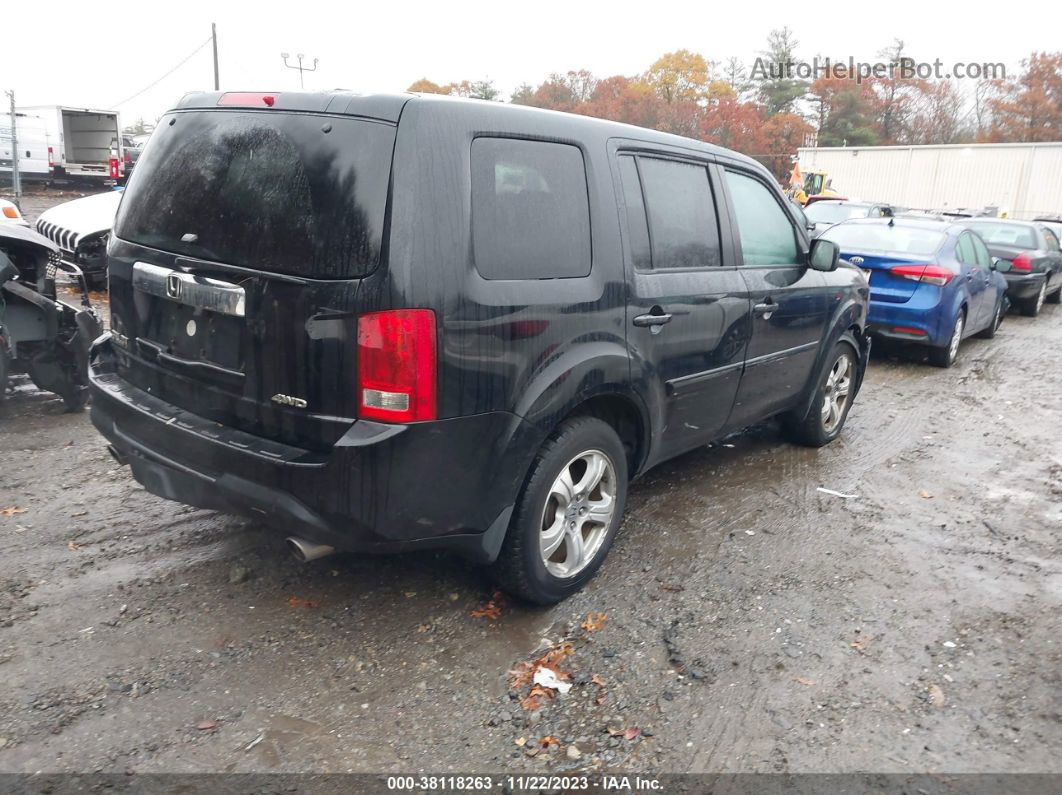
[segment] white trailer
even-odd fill
[[[117,112],[55,105],[20,108],[21,112],[38,116],[43,120],[52,152],[52,161],[56,178],[64,176],[95,179],[106,182],[114,181],[119,175],[123,156],[119,117]]]
[[[1017,220],[1062,214],[1062,142],[1051,143],[799,148],[798,153],[800,169],[805,175],[811,171],[826,171],[835,191],[849,198],[883,202],[914,209],[947,210],[993,208]]]
[[[38,114],[15,112],[19,171],[22,179],[48,180],[52,174],[49,139],[45,122]],[[0,174],[10,175],[12,167],[12,149],[11,118],[9,114],[0,113]],[[7,182],[9,177],[5,176],[0,182]]]

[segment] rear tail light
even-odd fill
[[[130,154],[126,151],[123,156],[123,159],[126,164],[132,163]]]
[[[271,93],[241,92],[228,92],[221,95],[217,103],[218,106],[233,106],[272,107],[276,100],[279,94]]]
[[[1032,260],[1029,252],[1021,252],[1012,260],[1011,270],[1028,273],[1032,271]]]
[[[943,286],[947,284],[953,279],[955,274],[951,271],[940,266],[932,265],[901,265],[891,267],[889,271],[891,275],[911,280],[916,282],[932,284],[938,286]]]
[[[54,163],[54,151],[52,145],[47,147],[48,160],[48,164],[49,168],[53,168],[55,164]]]
[[[395,310],[365,314],[359,317],[357,329],[358,414],[362,418],[395,423],[403,423],[432,420],[437,416],[436,393],[436,339],[435,316],[431,310]]]
[[[109,175],[111,179],[118,179],[120,175],[120,169],[118,157],[111,157],[108,162],[109,164]]]

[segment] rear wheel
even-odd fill
[[[858,370],[858,359],[856,348],[848,340],[842,340],[835,346],[814,396],[812,405],[805,418],[798,422],[791,418],[783,419],[783,426],[787,436],[793,441],[810,447],[821,447],[830,442],[840,434],[854,398],[854,391]]]
[[[957,317],[949,341],[945,346],[929,348],[929,362],[935,366],[943,368],[950,368],[957,359],[965,325],[965,316],[961,311]]]
[[[1046,299],[1046,279],[1036,295],[1023,301],[1020,306],[1022,314],[1029,317],[1035,317],[1039,314]]]
[[[515,510],[493,574],[501,588],[532,602],[546,605],[558,602],[579,590],[591,579],[607,555],[621,522],[626,499],[628,474],[626,454],[620,438],[612,427],[598,418],[585,416],[564,422],[544,445],[536,457]]]

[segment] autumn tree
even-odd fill
[[[890,74],[872,77],[869,82],[874,92],[879,128],[878,140],[883,144],[905,143],[909,140],[914,115],[924,94],[930,87],[926,80],[905,76],[903,70],[912,68],[916,62],[906,54],[904,42],[896,38],[893,44],[879,52],[878,56],[891,66]]]
[[[1023,71],[1020,76],[1001,81],[997,85],[999,96],[988,101],[993,117],[989,138],[994,141],[1023,142],[1062,141],[1062,52],[1048,53],[1034,53],[1023,64]]]
[[[662,98],[668,103],[686,100],[695,101],[707,98],[711,81],[709,63],[699,54],[682,49],[662,56],[650,66],[644,77],[644,81]]]
[[[408,92],[438,94],[450,94],[448,86],[444,87],[426,78],[421,78],[413,83],[406,89]]]
[[[968,139],[974,137],[964,124],[964,98],[952,81],[940,80],[925,86],[918,106],[911,115],[908,137],[909,142],[915,144],[946,144],[959,143],[964,138]]]
[[[824,75],[811,84],[811,104],[817,109],[818,123],[818,146],[850,146],[873,145],[879,141],[879,131],[875,95],[870,85],[849,76],[843,77]]]

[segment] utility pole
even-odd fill
[[[214,78],[214,87],[215,91],[220,90],[219,75],[218,52],[217,40],[216,23],[211,23],[212,33],[213,58]]]
[[[11,147],[11,152],[12,184],[14,195],[14,202],[21,211],[21,185],[18,153],[17,122],[15,102],[15,94],[14,89],[6,92],[10,100]]]
[[[298,65],[293,65],[288,63],[289,53],[281,53],[284,64],[287,68],[299,71],[300,79],[300,88],[304,88],[304,72],[311,72],[316,71],[318,64],[318,59],[314,57],[312,68],[303,66],[304,55],[300,53],[296,55],[298,61]]]

